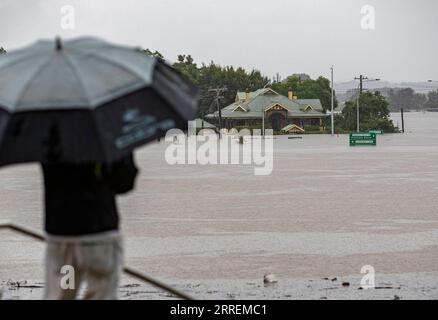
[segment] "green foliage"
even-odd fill
[[[196,63],[194,63],[194,59],[189,55],[178,55],[178,61],[172,65],[191,81],[196,84],[198,85],[199,83],[199,79],[200,75],[198,67]]]
[[[426,104],[425,102],[425,107],[430,108],[438,108],[438,90],[434,91],[432,91],[428,93],[428,98]]]
[[[6,53],[6,50],[2,47],[0,47],[0,54]]]
[[[360,127],[361,131],[374,130],[382,130],[386,133],[391,133],[398,132],[398,128],[394,127],[393,121],[389,118],[389,113],[388,102],[385,97],[380,94],[380,92],[365,92],[361,94],[359,101],[360,106],[359,110],[360,114]],[[345,106],[342,112],[342,116],[336,118],[335,123],[338,125],[337,132],[351,132],[356,130],[357,122],[356,118],[357,112],[357,104],[356,99],[345,102]]]
[[[392,111],[398,111],[402,108],[406,110],[418,110],[423,108],[427,100],[426,95],[417,93],[411,88],[397,88],[395,89],[389,89],[388,93],[388,97],[389,109]]]
[[[247,88],[253,91],[262,87],[269,81],[266,77],[262,76],[260,72],[256,70],[249,72],[240,67],[236,69],[231,66],[220,66],[212,61],[209,65],[203,64],[199,67],[190,55],[179,55],[178,60],[173,66],[200,88],[201,92],[200,111],[200,116],[210,112],[216,111],[217,107],[214,102],[214,95],[208,91],[213,88],[220,88],[224,87],[228,90],[223,93],[219,103],[221,107],[231,104],[235,99],[236,91],[243,91]]]
[[[234,102],[236,93],[247,89],[253,91],[264,87],[271,82],[266,76],[262,75],[260,71],[256,70],[248,71],[240,67],[236,68],[232,66],[220,66],[212,61],[208,64],[197,65],[191,55],[180,54],[173,66],[175,68],[200,88],[201,94],[199,117],[216,110],[215,97],[209,90],[213,88],[220,88],[224,87],[228,90],[223,93],[220,102],[220,107],[226,106]],[[303,99],[320,99],[322,103],[324,111],[331,108],[331,94],[330,81],[322,76],[313,81],[307,74],[294,74],[286,79],[286,81],[274,83],[271,87],[280,94],[287,95],[289,86],[293,88],[294,94]],[[160,52],[147,50],[141,50],[146,54],[158,57],[164,59]],[[337,105],[337,101],[335,97],[335,108]]]
[[[280,82],[272,84],[272,89],[283,95],[287,95],[289,88],[293,88],[292,89],[294,93],[299,99],[320,99],[323,107],[324,112],[331,109],[331,85],[329,80],[321,76],[314,80],[307,75],[303,74],[294,74],[294,75],[287,77],[285,81]],[[334,108],[336,108],[338,104],[337,100],[335,95],[334,104]]]
[[[140,52],[146,55],[154,57],[161,61],[164,61],[164,57],[159,51],[155,50],[156,51],[151,51],[151,50],[147,48],[148,49],[139,48],[141,49],[138,49]]]

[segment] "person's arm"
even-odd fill
[[[126,193],[130,191],[134,188],[136,175],[137,177],[138,170],[134,162],[134,158],[132,154],[118,161],[113,163],[110,167],[110,176],[112,188],[116,194],[122,194]]]

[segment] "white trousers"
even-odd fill
[[[122,241],[118,231],[113,231],[99,234],[74,237],[68,237],[47,235],[46,260],[45,285],[44,299],[54,300],[63,299],[87,299],[110,300],[117,299],[117,292],[120,272],[122,271],[123,262],[123,254]]]

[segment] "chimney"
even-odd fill
[[[245,95],[245,101],[251,100],[250,99],[250,92],[249,88],[246,88]]]
[[[293,92],[291,87],[289,87],[288,90],[288,98],[289,100],[293,100],[294,96],[293,97]]]

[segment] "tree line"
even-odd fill
[[[392,89],[392,88],[387,91],[387,98],[389,103],[389,107],[390,111],[399,111],[402,107],[406,110],[418,110],[438,108],[438,90],[429,92],[425,94],[415,92],[412,88],[398,88]]]
[[[415,90],[409,87],[407,88],[385,88],[387,87],[378,89],[378,91],[388,100],[389,106],[389,110],[392,112],[397,112],[401,109],[408,110],[426,110],[431,109],[438,108],[438,90],[432,91],[425,94],[416,92]],[[352,99],[356,94],[356,90],[349,90],[346,95]]]
[[[248,71],[240,67],[236,68],[229,66],[223,67],[214,63],[197,65],[190,55],[180,55],[173,66],[198,86],[201,90],[201,99],[200,116],[215,111],[214,98],[209,92],[210,88],[224,87],[228,89],[223,95],[220,106],[224,107],[235,101],[236,92],[248,89],[252,91],[268,86],[280,94],[287,95],[289,87],[299,99],[320,99],[324,113],[331,109],[331,85],[328,79],[321,76],[314,80],[308,74],[293,74],[282,80],[278,78],[271,80],[256,70]],[[389,104],[386,98],[378,92],[364,92],[360,98],[360,117],[362,130],[382,130],[387,133],[399,132],[389,117]],[[346,102],[345,107],[340,115],[336,116],[335,129],[337,133],[351,132],[356,130],[356,99],[352,99]],[[148,50],[149,54],[162,58],[161,54]],[[329,116],[325,124],[327,128],[331,125]],[[337,108],[338,102],[334,94],[334,107]]]
[[[262,74],[257,70],[246,70],[242,67],[222,66],[212,61],[208,64],[202,63],[196,63],[191,55],[178,55],[177,60],[172,66],[198,86],[201,92],[201,96],[199,117],[217,110],[215,95],[209,90],[215,88],[224,88],[228,89],[222,95],[220,101],[220,107],[224,107],[234,102],[235,98],[237,92],[248,90],[253,91],[267,86],[281,94],[286,95],[290,87],[293,90],[295,95],[303,99],[320,99],[325,113],[325,111],[331,109],[331,90],[330,81],[323,77],[313,79],[309,76],[305,74],[295,74],[288,76],[285,80],[281,81],[278,77],[272,80]],[[158,51],[153,51],[149,49],[141,49],[142,53],[164,60],[163,55]],[[335,108],[338,102],[335,98]]]
[[[242,67],[222,66],[212,61],[208,64],[195,62],[191,55],[182,54],[177,56],[177,61],[173,63],[173,67],[200,88],[200,105],[198,117],[202,117],[217,110],[215,96],[210,89],[217,88],[226,88],[221,97],[219,103],[222,108],[234,102],[236,92],[248,90],[253,91],[265,87],[269,87],[281,94],[286,95],[290,87],[299,99],[320,99],[324,113],[331,108],[331,85],[328,79],[321,76],[314,80],[308,74],[293,74],[282,80],[278,77],[270,79],[257,70],[246,70]],[[419,101],[424,104],[428,101],[438,101],[438,91],[427,99],[422,98],[412,90],[389,90],[388,99],[383,95],[377,92],[373,93],[369,92],[363,93],[360,98],[361,125],[363,129],[381,129],[387,132],[398,132],[389,118],[389,113],[391,106],[414,105]],[[336,132],[343,132],[354,131],[356,124],[356,100],[353,96],[345,105],[341,115],[336,116]],[[164,57],[159,51],[147,49],[139,49],[139,51],[147,55],[153,56],[160,60],[165,61]],[[334,105],[337,109],[338,103],[335,94]],[[0,46],[0,53],[6,53],[5,49]],[[329,127],[329,117],[325,126]]]

